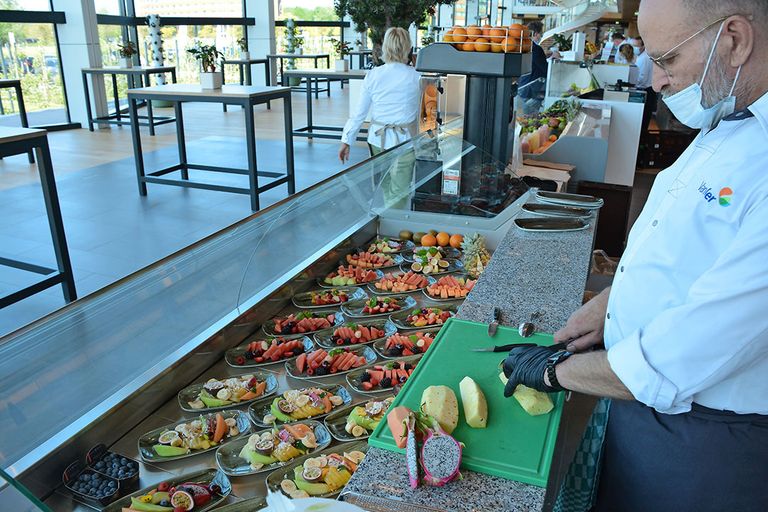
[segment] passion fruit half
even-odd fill
[[[189,493],[185,491],[181,490],[177,490],[170,498],[171,505],[175,508],[180,508],[187,511],[194,509],[194,500],[193,496]]]
[[[316,482],[320,480],[322,476],[322,469],[318,467],[305,467],[302,472],[302,477],[305,481],[310,482]]]
[[[174,441],[180,437],[178,432],[174,431],[167,431],[160,435],[158,439],[159,444],[167,445],[171,445]]]
[[[262,439],[257,442],[254,447],[255,451],[263,455],[270,455],[274,448],[274,441],[270,439]]]
[[[295,410],[295,408],[289,401],[285,400],[280,400],[277,405],[279,410],[284,413],[289,414]]]

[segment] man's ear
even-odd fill
[[[727,19],[723,30],[722,37],[727,38],[731,41],[731,46],[729,52],[729,58],[728,62],[731,67],[736,68],[745,64],[748,60],[752,53],[755,40],[755,35],[753,27],[749,20],[744,16],[738,14]]]

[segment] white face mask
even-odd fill
[[[708,131],[718,124],[722,119],[735,111],[736,98],[732,95],[740,74],[741,65],[738,69],[728,96],[722,99],[710,108],[705,109],[702,103],[703,93],[701,88],[714,55],[725,21],[721,25],[711,50],[700,82],[692,84],[678,93],[663,99],[666,104],[675,117],[683,124],[693,129],[700,129]]]
[[[640,55],[641,52],[639,47],[635,46],[633,46],[633,51],[636,56]]]

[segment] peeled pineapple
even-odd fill
[[[485,246],[485,240],[483,236],[478,233],[474,233],[465,237],[461,245],[463,253],[462,262],[464,266],[464,270],[473,278],[478,278],[481,273],[485,270],[490,259],[490,255]]]

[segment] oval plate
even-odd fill
[[[382,401],[390,397],[394,398],[394,394],[390,394],[385,396],[378,396],[369,400],[359,402],[335,411],[324,418],[324,424],[332,436],[338,441],[343,442],[362,440],[367,439],[372,432],[368,432],[365,436],[356,437],[346,431],[345,428],[349,414],[356,407],[363,406],[369,401],[373,400],[378,401]],[[386,422],[386,415],[380,420]]]
[[[543,191],[540,190],[536,192],[536,198],[540,201],[551,204],[580,207],[578,208],[594,209],[602,207],[604,203],[604,199],[593,196],[577,194],[563,193]]]
[[[384,254],[392,259],[391,263],[381,266],[373,268],[365,267],[360,267],[366,270],[378,270],[390,268],[398,266],[406,261],[401,255],[397,254]],[[339,261],[339,265],[358,267],[354,263],[350,263],[345,257]],[[365,252],[364,250],[359,252]]]
[[[262,324],[262,330],[269,336],[277,337],[280,336],[287,338],[293,338],[305,336],[321,330],[319,329],[302,333],[284,335],[274,331],[274,318]],[[325,311],[315,310],[315,311],[308,312],[317,317],[321,316],[334,315],[335,317],[335,321],[334,326],[338,325],[344,321],[343,316],[338,311],[332,310],[323,310]],[[299,312],[294,314],[300,314],[305,312]]]
[[[394,312],[374,313],[376,314],[363,313],[363,310],[366,305],[366,301],[371,299],[350,302],[342,305],[341,309],[343,314],[348,317],[357,318],[369,318],[387,316],[399,311],[406,309],[411,309],[416,306],[416,302],[413,297],[406,295],[390,295],[382,298],[393,300],[397,300],[398,305],[400,305],[400,309]]]
[[[289,476],[292,481],[294,473],[294,468],[303,465],[303,461],[299,461],[295,463],[276,470],[266,477],[266,481],[267,487],[274,492],[279,492],[284,494],[281,488],[280,483]],[[368,449],[367,442],[354,441],[356,442],[344,443],[324,450],[313,455],[315,456],[326,455],[333,453],[341,455],[346,452],[359,451],[366,453]],[[342,491],[343,487],[332,492],[317,496],[312,496],[312,498],[328,498],[336,496]]]
[[[428,293],[427,288],[423,288],[422,292],[427,299],[431,301],[440,302],[447,302],[464,301],[467,297],[458,297],[460,298],[452,297],[446,298],[434,297]],[[465,279],[472,279],[466,274],[456,274],[451,277],[458,279],[462,278]]]
[[[195,409],[189,406],[188,402],[196,400],[204,387],[204,383],[197,383],[189,386],[180,391],[177,396],[180,408],[186,412],[203,413],[237,407],[243,405],[245,405],[259,398],[272,395],[276,392],[278,385],[276,375],[270,372],[257,371],[237,375],[224,377],[224,379],[243,376],[241,375],[252,375],[260,381],[266,381],[267,385],[263,394],[251,400],[237,402],[233,402],[229,405],[217,407],[208,407],[199,409]]]
[[[385,359],[397,359],[404,356],[400,355],[394,356],[390,356],[386,354],[385,348],[388,336],[375,342],[372,346],[379,356]],[[441,326],[436,327],[424,328],[405,332],[404,334],[409,335],[414,334],[417,332],[425,333],[430,333],[435,335],[441,330]]]
[[[390,241],[400,243],[401,247],[399,249],[389,252],[384,253],[386,254],[400,254],[405,251],[413,249],[415,246],[414,242],[407,240],[403,240],[398,238],[392,237],[377,236],[360,249],[366,251],[370,249],[373,244],[387,240]],[[382,252],[380,251],[374,251],[377,252]]]
[[[171,488],[183,483],[198,483],[206,485],[216,484],[221,488],[221,492],[216,495],[210,502],[199,508],[195,507],[195,511],[204,512],[212,509],[223,502],[231,492],[231,483],[228,477],[221,471],[214,468],[204,470],[179,476],[162,482],[168,483]],[[132,497],[138,498],[157,488],[158,484],[144,488],[128,495],[124,496],[102,509],[102,512],[120,512],[130,508]]]
[[[266,415],[271,413],[270,410],[274,397],[268,397],[267,399],[259,400],[251,403],[248,408],[248,414],[252,422],[256,425],[263,428],[270,428],[274,425],[265,423],[263,419]],[[343,404],[334,408],[331,412],[338,407],[343,407],[352,403],[352,398],[348,391],[345,387],[340,385],[324,386],[316,385],[311,387],[318,388],[339,396],[344,400]],[[315,420],[326,417],[328,414],[321,414],[316,416],[291,422],[294,423],[311,419]],[[276,419],[275,425],[279,425],[284,423]]]
[[[517,228],[523,231],[532,232],[550,232],[548,233],[563,232],[580,231],[589,227],[589,223],[577,218],[565,218],[541,217],[539,218],[518,218],[514,219],[514,223]]]
[[[316,280],[317,284],[322,288],[351,288],[358,287],[365,284],[382,278],[384,274],[379,270],[373,270],[376,275],[376,279],[370,281],[366,281],[361,283],[357,283],[354,285],[346,286],[348,287],[330,284],[325,282],[325,277],[321,277]]]
[[[138,439],[138,450],[143,461],[159,463],[186,458],[217,449],[217,446],[212,446],[208,449],[194,450],[182,455],[169,457],[162,457],[156,454],[152,447],[156,444],[159,437],[163,432],[175,429],[175,427],[181,424],[187,423],[197,418],[191,418],[158,428],[143,435]],[[249,433],[251,429],[251,425],[246,414],[242,411],[236,410],[220,411],[224,418],[235,418],[239,429],[240,429],[240,434],[234,438],[227,437],[219,444],[222,445]],[[204,417],[212,416],[214,413],[210,413]]]
[[[294,361],[289,361],[285,363],[286,373],[291,377],[302,380],[311,380],[329,378],[342,375],[354,370],[354,368],[349,370],[321,376],[308,376],[299,374]],[[344,348],[359,355],[365,356],[366,361],[366,365],[371,364],[376,361],[377,357],[376,353],[368,346],[365,345],[361,346],[349,346]],[[342,347],[335,347],[331,350]]]
[[[540,216],[551,217],[580,218],[587,218],[592,215],[592,211],[588,209],[570,206],[545,203],[526,203],[521,207],[525,212]]]
[[[449,259],[447,258],[444,260],[449,262],[449,266],[445,268],[440,268],[440,272],[427,274],[419,273],[423,275],[430,276],[440,276],[452,273],[459,272],[463,270],[463,264],[460,260],[454,259]],[[410,265],[412,263],[405,263],[400,266],[401,271],[406,272],[411,270]]]
[[[349,297],[347,301],[360,300],[368,297],[367,293],[360,287],[350,287],[348,288],[342,287],[336,288],[325,288],[321,290],[316,290],[300,293],[293,296],[292,299],[293,304],[297,307],[305,309],[334,308],[341,306],[344,302],[333,304],[313,305],[311,301],[312,295],[314,293],[319,293],[331,291],[345,291]]]
[[[254,432],[247,437],[243,437],[220,447],[216,451],[216,462],[218,467],[228,476],[244,476],[256,474],[274,470],[298,460],[306,457],[325,448],[331,443],[332,439],[330,432],[324,424],[313,420],[303,420],[295,424],[304,424],[310,427],[314,431],[318,444],[316,448],[312,449],[306,454],[300,456],[285,462],[279,462],[264,466],[258,470],[252,469],[249,462],[238,455],[246,444],[250,436],[273,430],[270,428]]]
[[[447,247],[436,247],[443,255],[447,259],[456,259],[460,258],[462,254],[461,250],[449,246]],[[413,263],[415,260],[414,253],[423,249],[430,249],[430,247],[419,246],[409,251],[402,252],[402,257],[406,262]]]
[[[254,368],[264,366],[272,365],[295,359],[298,355],[288,358],[275,361],[270,361],[259,363],[253,362],[243,365],[239,365],[235,362],[237,357],[245,355],[249,343],[263,338],[256,338],[251,338],[250,341],[243,345],[230,349],[225,352],[225,360],[229,366],[236,368]],[[303,335],[302,341],[305,353],[314,350],[314,342],[308,337]],[[294,337],[285,339],[294,340],[299,338]],[[267,340],[275,339],[272,337],[268,337]]]
[[[406,330],[412,330],[427,329],[427,328],[440,326],[443,324],[437,324],[421,326],[413,326],[406,323],[406,318],[411,314],[413,310],[406,310],[390,315],[390,319],[399,329]],[[457,312],[457,306],[453,304],[446,304],[448,305],[435,306],[431,306],[425,309],[439,309],[449,311],[455,316]]]
[[[393,295],[399,295],[412,293],[417,292],[424,289],[426,287],[417,288],[413,290],[406,291],[400,292],[395,292],[376,289],[375,285],[381,280],[377,280],[377,281],[367,284],[367,289],[373,294],[386,296]],[[435,283],[437,280],[429,275],[426,275],[427,281],[427,286]],[[406,273],[402,271],[402,266],[400,272],[393,272],[398,275],[402,275]],[[386,273],[382,278],[386,277]]]
[[[377,318],[379,319],[363,320],[356,322],[347,322],[337,327],[320,331],[314,334],[314,339],[317,345],[325,349],[330,349],[349,346],[357,346],[370,344],[380,340],[385,339],[393,334],[397,331],[397,327],[388,319]],[[374,326],[385,331],[385,337],[375,339],[364,343],[339,345],[335,344],[332,340],[332,336],[335,330],[340,327],[355,325],[362,325],[367,327]]]
[[[361,378],[365,371],[373,367],[375,365],[369,365],[365,367],[357,369],[353,372],[348,373],[346,379],[350,387],[357,393],[365,395],[379,395],[387,393],[392,393],[394,388],[381,388],[369,390],[363,390],[360,386],[362,381]],[[422,358],[424,354],[418,354],[416,355],[386,360],[381,363],[382,367],[394,362],[401,362],[410,363],[417,362]]]

